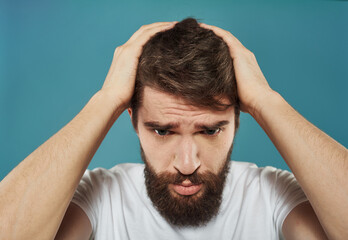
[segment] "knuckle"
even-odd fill
[[[248,49],[244,47],[244,52],[247,56],[251,57],[255,57],[254,53]]]
[[[129,43],[125,43],[119,47],[120,50],[124,50],[128,48],[129,47]]]
[[[256,58],[255,54],[253,52],[249,51],[251,57],[254,59]]]
[[[140,29],[144,29],[148,28],[149,25],[147,23],[146,25],[142,25],[140,28]]]
[[[115,55],[119,52],[119,48],[121,47],[116,47],[116,49],[114,51],[114,55]]]
[[[226,30],[224,30],[226,35],[227,35],[231,38],[233,38],[234,37],[232,33]]]
[[[128,48],[129,48],[127,43],[124,44],[119,46],[115,49],[114,54],[114,55],[119,54]]]

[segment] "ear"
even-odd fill
[[[133,123],[132,115],[133,116],[132,114],[133,112],[132,113],[132,108],[128,108],[127,110],[129,114],[132,125]],[[134,129],[137,135],[138,135],[138,130],[133,126]]]
[[[133,109],[129,108],[127,109],[131,119],[132,121],[132,110]]]

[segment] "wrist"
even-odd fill
[[[119,113],[121,114],[123,111],[127,109],[128,105],[128,104],[123,101],[118,96],[118,94],[113,91],[111,91],[107,89],[101,89],[92,97],[99,100],[96,101],[102,101],[104,106],[110,109],[114,114]]]
[[[263,116],[267,111],[272,109],[274,107],[278,106],[284,102],[284,100],[281,95],[277,92],[273,90],[271,90],[266,92],[265,92],[252,107],[249,112],[253,117],[255,119],[257,119]]]
[[[96,118],[101,120],[111,126],[115,122],[125,109],[124,105],[114,97],[109,92],[100,90],[94,94],[86,105],[79,114],[81,118],[81,116],[89,118]]]

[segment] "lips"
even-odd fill
[[[190,196],[188,195],[193,195],[199,192],[202,187],[202,184],[194,185],[196,184],[174,184],[173,187],[174,191],[179,194],[181,195]]]

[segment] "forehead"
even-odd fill
[[[224,111],[220,111],[194,106],[186,101],[185,99],[163,92],[157,90],[146,86],[143,93],[143,101],[141,106],[139,109],[139,116],[145,118],[144,121],[149,120],[164,121],[168,121],[177,120],[181,122],[190,122],[198,120],[214,121],[219,120],[231,120],[234,116],[234,108],[229,108]],[[228,98],[220,100],[223,103],[229,104]]]

